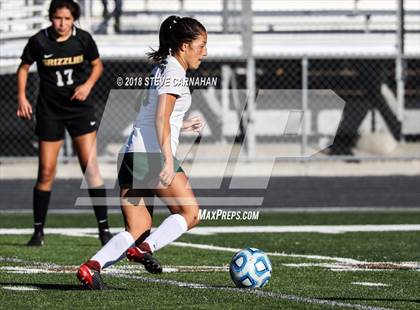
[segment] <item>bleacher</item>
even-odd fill
[[[18,0],[14,1],[0,0],[0,40],[4,40],[29,37],[37,30],[42,28],[50,24],[47,17],[47,12],[49,3],[46,1],[34,1]],[[41,4],[36,4],[38,2]]]
[[[287,32],[291,33],[302,32],[388,32],[396,30],[396,0],[349,0],[333,1],[329,0],[319,1],[308,0],[292,1],[263,1],[253,1],[254,31],[259,32]],[[223,1],[209,0],[152,0],[124,0],[123,4],[122,27],[123,33],[138,34],[158,31],[160,23],[164,17],[170,14],[183,14],[197,17],[204,22],[210,32],[239,32],[241,25],[241,11],[240,2],[233,0],[227,1],[227,30],[223,26]],[[1,0],[0,31],[1,40],[15,39],[28,37],[35,31],[49,24],[47,16],[47,10],[50,0]],[[98,0],[86,0],[81,2],[83,11],[90,12],[89,18],[82,18],[81,22],[82,26],[90,26],[94,32],[102,22],[102,2]],[[405,0],[405,26],[407,31],[420,32],[420,2],[415,0]],[[113,6],[113,1],[109,1],[109,5]]]
[[[346,55],[380,55],[389,57],[395,55],[396,35],[396,0],[348,0],[334,1],[330,0],[318,1],[309,0],[291,1],[278,1],[260,0],[253,2],[254,51],[256,57],[286,57]],[[211,34],[209,42],[209,58],[237,58],[242,56],[242,46],[240,32],[242,26],[240,1],[228,0],[225,13],[223,13],[224,0],[123,0],[123,14],[121,18],[121,34],[113,34],[112,20],[108,23],[107,34],[98,33],[98,28],[103,28],[102,5],[101,0],[81,1],[82,8],[88,16],[82,17],[79,25],[93,33],[104,58],[144,58],[145,52],[156,45],[156,34],[163,18],[171,14],[194,16],[204,23]],[[0,73],[10,72],[15,70],[22,49],[28,37],[40,29],[49,25],[47,14],[49,0],[0,0],[0,44],[1,48]],[[420,44],[418,38],[420,31],[420,2],[416,0],[405,0],[406,55],[411,56],[420,54]],[[108,1],[112,11],[113,1]]]

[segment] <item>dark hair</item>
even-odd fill
[[[187,17],[182,18],[178,16],[172,15],[165,19],[161,25],[159,33],[159,48],[147,54],[150,59],[156,62],[160,62],[166,58],[171,53],[173,54],[179,51],[180,46],[184,43],[189,43],[196,39],[201,34],[206,32],[205,27],[200,22],[193,18]]]
[[[71,0],[52,0],[48,11],[50,21],[52,21],[53,16],[57,10],[63,8],[67,8],[71,13],[75,21],[78,20],[81,14],[81,10],[79,4]]]

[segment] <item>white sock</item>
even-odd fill
[[[96,261],[100,263],[101,268],[105,268],[109,266],[114,264],[120,260],[125,257],[127,249],[132,246],[135,241],[130,233],[126,231],[123,231],[114,236],[111,240],[109,240],[107,244],[100,249],[91,259]]]
[[[150,245],[153,252],[158,250],[162,248],[172,242],[178,238],[187,231],[187,223],[185,219],[182,215],[178,214],[173,214],[164,220],[161,224],[150,236],[146,238],[144,242],[146,242]]]

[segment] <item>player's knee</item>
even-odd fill
[[[188,211],[185,217],[187,221],[188,229],[190,229],[196,226],[200,223],[199,214],[199,207],[197,206],[190,206],[188,209]]]
[[[90,186],[94,186],[96,184],[102,184],[103,182],[102,178],[99,172],[99,168],[98,170],[97,167],[92,167],[94,168],[89,167],[89,168],[84,170],[82,169],[85,178]]]
[[[55,167],[51,167],[45,166],[46,167],[41,167],[40,170],[38,178],[38,183],[45,184],[52,183],[54,179],[56,170]]]
[[[200,220],[199,213],[195,214],[197,215],[194,215],[193,221],[193,225],[192,227],[198,226],[200,224]]]

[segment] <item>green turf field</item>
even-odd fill
[[[0,309],[11,309],[21,308],[68,309],[82,308],[86,309],[131,307],[155,309],[159,308],[230,309],[245,308],[268,309],[377,309],[381,308],[404,309],[420,309],[420,231],[400,231],[327,233],[299,232],[217,233],[208,235],[186,234],[174,244],[163,249],[156,254],[167,272],[161,275],[146,274],[142,267],[124,260],[102,275],[110,289],[102,292],[84,290],[75,277],[76,267],[99,249],[99,242],[96,236],[87,234],[83,237],[70,236],[65,233],[46,236],[46,245],[41,248],[29,248],[24,245],[30,236],[21,233],[23,228],[31,228],[32,215],[26,214],[0,214]],[[203,221],[200,227],[211,226],[240,226],[318,225],[373,225],[420,224],[420,213],[302,213],[298,214],[262,212],[258,220],[250,221]],[[260,290],[235,289],[229,277],[228,266],[236,248],[256,247],[268,252],[273,266],[272,278],[266,287]],[[47,228],[59,228],[96,227],[92,214],[67,215],[49,214]],[[111,214],[110,223],[115,227],[122,227],[121,215]],[[154,226],[158,224],[166,214],[155,214]],[[13,235],[6,233],[12,228],[17,228]]]

